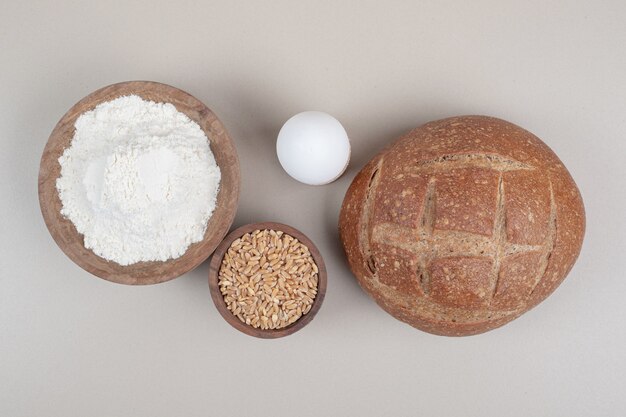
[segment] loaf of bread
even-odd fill
[[[363,288],[391,315],[419,329],[439,335],[460,336],[485,332],[511,321],[538,304],[554,291],[571,269],[581,249],[585,226],[585,215],[581,196],[570,174],[552,150],[534,135],[515,125],[499,119],[481,116],[464,116],[431,122],[409,132],[372,159],[354,179],[346,194],[340,214],[340,235],[351,268]]]

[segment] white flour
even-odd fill
[[[208,220],[214,210],[220,181],[220,171],[211,152],[206,135],[198,125],[170,104],[146,101],[135,95],[122,97],[98,105],[94,110],[82,114],[75,123],[75,133],[70,146],[59,159],[61,174],[56,184],[63,206],[61,211],[84,237],[84,245],[98,255],[121,265],[127,265],[143,261],[163,261],[181,256],[191,244],[203,239]]]

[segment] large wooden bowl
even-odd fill
[[[209,266],[209,285],[211,296],[218,311],[229,324],[243,333],[256,337],[269,339],[283,337],[294,333],[306,326],[315,316],[321,307],[325,296],[327,285],[327,271],[322,257],[318,249],[308,237],[298,230],[288,225],[272,222],[263,222],[244,225],[234,230],[222,241],[214,253]],[[255,328],[240,321],[228,308],[219,288],[219,272],[224,256],[233,242],[245,234],[258,229],[262,230],[267,229],[281,231],[297,239],[308,247],[312,257],[318,268],[318,291],[310,311],[292,324],[280,329],[266,329]]]
[[[186,92],[165,84],[146,81],[133,81],[111,85],[93,92],[73,106],[59,121],[49,137],[41,159],[38,184],[40,206],[46,224],[54,240],[67,256],[85,270],[101,278],[118,283],[127,284],[155,284],[175,278],[191,270],[207,259],[224,237],[232,224],[236,212],[239,194],[240,180],[239,162],[234,144],[219,119],[201,102]],[[60,212],[62,205],[56,189],[56,181],[60,174],[61,168],[58,159],[70,144],[75,131],[74,124],[77,118],[86,111],[92,110],[98,104],[132,93],[148,100],[171,103],[181,112],[185,114],[202,128],[210,142],[210,146],[221,172],[221,181],[216,207],[208,223],[207,229],[203,240],[191,245],[182,257],[162,262],[142,262],[126,266],[105,260],[84,247],[82,235],[78,233],[71,221],[63,217]]]

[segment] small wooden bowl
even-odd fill
[[[322,257],[318,249],[308,237],[298,230],[285,224],[270,222],[263,222],[244,225],[231,232],[220,244],[215,251],[210,262],[208,279],[211,296],[218,311],[229,324],[243,333],[253,336],[266,339],[283,337],[294,333],[306,326],[316,315],[322,304],[325,296],[327,284],[327,271]],[[244,235],[257,229],[262,230],[267,229],[281,231],[297,239],[307,246],[318,269],[318,291],[310,311],[292,324],[280,329],[271,329],[265,330],[255,328],[240,321],[227,307],[218,285],[218,275],[224,255],[234,241]]]
[[[46,224],[54,240],[66,255],[78,265],[87,271],[103,279],[124,284],[155,284],[175,278],[191,270],[208,258],[226,234],[233,222],[237,207],[240,183],[239,161],[234,144],[220,121],[204,104],[186,92],[165,84],[146,81],[133,81],[111,85],[93,92],[73,106],[60,120],[50,135],[41,159],[38,184],[40,206]],[[61,168],[58,159],[70,144],[75,131],[74,123],[81,114],[92,109],[98,104],[123,96],[132,94],[157,102],[167,102],[172,104],[202,128],[210,142],[210,146],[221,172],[220,190],[218,194],[216,208],[208,223],[206,232],[203,240],[191,245],[181,257],[163,262],[142,262],[125,266],[103,259],[84,247],[82,235],[78,233],[71,221],[63,217],[60,212],[62,205],[56,189],[56,181],[60,174]]]

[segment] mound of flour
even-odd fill
[[[100,256],[124,266],[142,261],[163,261],[181,256],[191,244],[203,239],[208,221],[215,208],[221,175],[205,134],[199,126],[169,103],[154,103],[133,95],[118,98],[101,104],[80,116],[75,123],[75,133],[70,145],[59,159],[61,173],[56,185],[62,204],[61,213],[74,224],[78,232],[84,235],[84,246]]]

